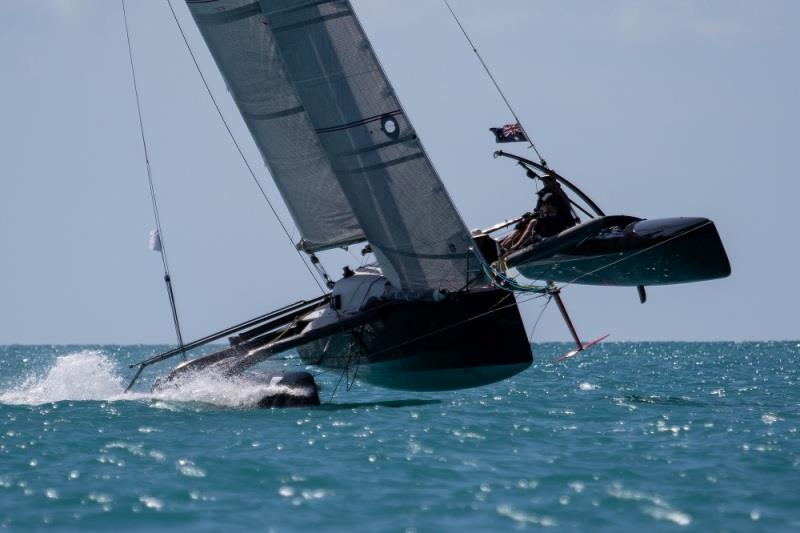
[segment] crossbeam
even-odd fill
[[[229,327],[186,344],[182,346],[157,355],[142,361],[129,365],[129,368],[139,368],[127,387],[126,392],[130,390],[146,367],[173,357],[192,349],[197,348],[238,332],[252,328],[283,315],[296,315],[304,313],[313,308],[322,305],[331,298],[329,293],[311,300],[301,300],[268,313]]]

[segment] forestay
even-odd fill
[[[332,242],[332,225],[337,219],[342,235],[356,236],[360,226],[369,241],[389,281],[403,290],[460,289],[478,265],[471,253],[472,240],[397,99],[349,3],[345,0],[187,0],[202,32],[212,50],[300,228],[312,249],[324,241]],[[308,230],[316,222],[316,241]]]

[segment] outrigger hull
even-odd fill
[[[646,286],[676,284],[723,278],[730,275],[731,268],[721,240],[713,222],[704,218],[675,218],[648,220],[617,216],[599,218],[571,229],[513,254],[508,257],[507,266],[516,268],[525,278],[568,283],[615,286]]]

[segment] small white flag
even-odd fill
[[[162,247],[160,235],[158,230],[156,229],[150,231],[149,235],[149,239],[148,246],[150,250],[158,252],[162,252]]]

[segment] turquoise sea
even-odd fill
[[[570,347],[564,343],[535,345],[536,364],[512,380],[477,389],[429,394],[380,390],[358,382],[347,392],[343,386],[331,397],[338,375],[322,374],[324,407],[262,411],[252,407],[262,391],[235,383],[200,381],[168,394],[154,396],[145,391],[158,369],[148,372],[134,395],[122,394],[130,363],[158,352],[158,346],[0,346],[0,527],[10,530],[180,530],[203,531],[241,530],[498,531],[524,529],[639,531],[775,531],[800,529],[800,342],[726,343],[605,343],[565,363],[549,363]]]

